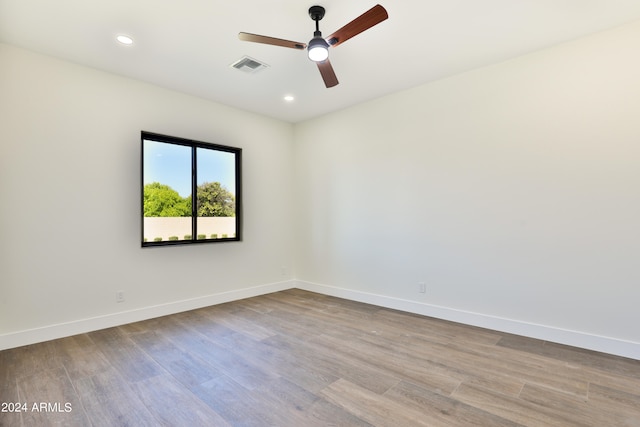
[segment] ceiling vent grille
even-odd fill
[[[252,74],[256,73],[268,67],[268,65],[264,63],[253,58],[247,56],[243,56],[242,58],[230,65],[230,67],[234,68],[247,73]]]

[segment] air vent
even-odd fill
[[[230,65],[230,67],[237,69],[250,74],[256,73],[268,67],[268,65],[253,58],[247,56],[243,56],[242,58]]]

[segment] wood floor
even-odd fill
[[[0,412],[1,426],[296,426],[607,426],[640,426],[640,361],[597,353],[438,320],[298,290],[291,290],[0,352],[0,401],[7,412]],[[23,412],[15,412],[17,402]]]

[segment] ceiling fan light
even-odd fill
[[[323,38],[319,37],[315,37],[308,43],[308,55],[309,59],[315,62],[321,62],[326,60],[329,56],[328,49],[329,45]]]

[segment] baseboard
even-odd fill
[[[209,306],[271,293],[289,289],[295,286],[295,281],[284,281],[215,294],[127,311],[89,318],[37,328],[0,335],[0,350],[8,349],[70,336],[139,321],[177,313]]]
[[[296,288],[384,307],[504,332],[587,349],[624,357],[640,360],[640,343],[525,322],[397,298],[348,289],[296,280],[281,282],[257,286],[158,305],[63,323],[0,335],[0,350],[12,348],[93,331],[129,323],[172,314],[289,289]]]
[[[295,287],[301,289],[328,295],[380,306],[455,322],[552,342],[639,360],[640,360],[640,343],[628,341],[543,325],[530,323],[483,314],[460,310],[413,301],[359,291],[302,281],[295,281]]]

